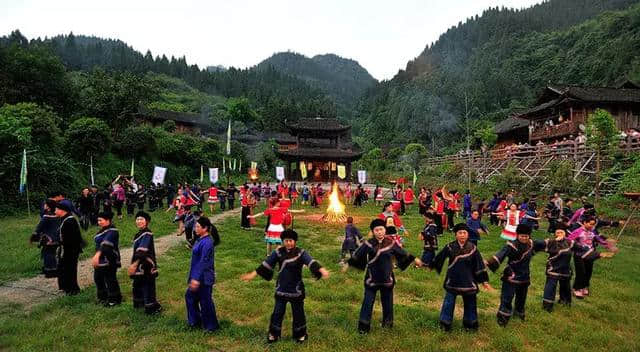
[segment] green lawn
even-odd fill
[[[0,284],[20,278],[34,276],[40,273],[41,268],[40,251],[36,244],[29,244],[29,238],[38,223],[38,215],[33,213],[30,218],[26,216],[22,217],[10,217],[0,218],[0,247],[2,251],[2,259],[0,259]],[[174,212],[156,211],[152,213],[152,228],[156,235],[161,236],[173,232],[177,229],[177,225],[172,223]],[[133,216],[127,216],[125,211],[122,220],[114,217],[114,223],[119,230],[121,246],[125,247],[130,246],[134,236],[137,232]],[[97,232],[98,226],[90,226],[87,231],[83,231],[83,237],[88,244],[82,255],[82,259],[93,255],[93,237]]]
[[[79,296],[62,298],[25,313],[16,306],[0,306],[0,349],[27,351],[62,350],[208,351],[212,350],[231,351],[271,350],[278,351],[536,351],[570,351],[581,350],[640,351],[640,264],[640,243],[635,232],[621,241],[621,251],[613,260],[598,260],[592,282],[592,296],[583,301],[574,301],[572,308],[557,307],[551,315],[541,309],[541,301],[546,253],[537,254],[532,263],[532,283],[527,304],[527,321],[512,320],[505,329],[495,323],[495,314],[499,303],[500,273],[491,274],[491,284],[498,290],[479,294],[480,330],[476,333],[465,333],[461,326],[461,311],[457,308],[453,332],[443,333],[438,330],[438,315],[444,292],[442,286],[443,277],[429,271],[412,268],[396,273],[398,283],[394,291],[394,329],[380,329],[381,307],[376,303],[371,334],[364,336],[357,335],[356,329],[363,288],[363,273],[354,269],[342,274],[338,264],[343,226],[333,226],[296,219],[295,226],[302,238],[298,243],[330,270],[332,275],[327,281],[316,281],[305,271],[307,298],[305,302],[310,340],[302,347],[290,341],[290,311],[286,315],[283,327],[283,340],[268,348],[264,343],[269,319],[273,306],[274,283],[257,278],[249,284],[238,279],[241,274],[254,269],[265,256],[261,232],[242,231],[239,227],[239,220],[234,216],[217,225],[223,241],[216,250],[216,265],[218,281],[213,293],[223,330],[213,336],[187,329],[184,296],[190,253],[182,246],[175,247],[159,259],[158,299],[165,309],[161,316],[148,317],[132,308],[129,282],[122,269],[119,276],[126,303],[109,310],[95,304],[95,288],[86,289]],[[421,255],[421,245],[416,236],[423,223],[414,207],[403,219],[411,233],[406,246],[415,255]],[[492,229],[493,233],[479,244],[482,254],[488,257],[502,246],[497,227]],[[379,212],[379,207],[367,206],[361,209],[347,211],[361,221],[358,225],[364,233],[370,219]],[[23,220],[10,222],[16,234]],[[442,245],[454,237],[447,234],[440,239]],[[535,238],[542,238],[547,234],[537,231]],[[259,218],[259,225],[264,225],[264,218]]]

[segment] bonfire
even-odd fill
[[[345,205],[340,201],[339,196],[338,187],[337,183],[333,183],[332,190],[329,196],[329,204],[326,213],[323,217],[323,221],[333,223],[344,223],[347,217],[345,210]]]

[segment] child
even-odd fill
[[[516,229],[524,215],[524,212],[517,210],[517,205],[513,202],[506,211],[501,213],[502,214],[501,219],[505,221],[504,229],[503,229],[500,237],[506,240],[511,240],[511,241],[516,239]]]
[[[392,258],[396,258],[398,267],[402,270],[406,269],[413,261],[417,267],[422,266],[422,262],[401,248],[392,240],[386,236],[385,220],[375,219],[369,224],[374,237],[363,242],[350,259],[343,270],[347,270],[350,265],[366,271],[364,281],[365,291],[358,324],[359,333],[364,334],[370,332],[371,317],[377,291],[380,291],[383,315],[382,327],[392,328],[393,324],[393,289],[395,281]]]
[[[425,213],[425,226],[423,230],[420,235],[420,240],[424,241],[423,252],[421,259],[425,267],[429,265],[432,261],[435,256],[435,252],[438,246],[437,233],[437,226],[434,224],[436,215],[433,213]]]
[[[306,182],[303,184],[302,191],[302,205],[308,205],[309,203],[310,191],[308,186]]]
[[[344,264],[348,253],[350,258],[362,239],[362,236],[358,228],[353,225],[353,217],[349,216],[347,219],[347,224],[345,228],[345,238],[342,245],[341,253],[341,257],[340,264]]]
[[[447,332],[451,330],[456,299],[458,295],[462,296],[464,304],[463,323],[464,328],[471,331],[478,330],[477,309],[477,303],[478,284],[482,284],[487,290],[493,290],[488,283],[488,276],[484,262],[481,255],[476,246],[468,240],[469,230],[465,223],[458,223],[453,229],[456,239],[448,244],[441,250],[430,264],[429,268],[436,269],[440,273],[447,258],[448,266],[443,286],[446,291],[440,315],[440,327]]]
[[[329,277],[329,272],[324,268],[303,249],[296,246],[298,235],[294,230],[285,230],[281,236],[285,246],[274,250],[264,262],[255,270],[240,277],[245,281],[250,281],[258,275],[269,281],[273,276],[276,263],[279,267],[279,272],[276,284],[275,301],[274,311],[271,317],[267,342],[272,343],[277,341],[281,335],[281,329],[287,303],[291,304],[293,320],[292,327],[292,336],[296,342],[301,343],[308,339],[304,307],[305,291],[302,279],[302,267],[307,265],[316,279],[325,279]]]
[[[248,216],[249,219],[253,219],[263,215],[268,216],[268,226],[265,234],[265,238],[267,254],[268,257],[272,251],[273,244],[274,245],[278,246],[282,244],[281,235],[285,229],[284,228],[284,220],[287,212],[296,213],[304,212],[304,210],[291,210],[281,206],[280,202],[271,200],[271,207],[260,213]]]
[[[513,312],[512,307],[512,302],[515,294],[515,313],[520,319],[525,320],[525,305],[528,288],[530,284],[530,263],[531,259],[537,250],[542,250],[543,246],[538,245],[536,250],[534,243],[531,239],[532,227],[520,223],[517,227],[517,240],[507,242],[505,246],[491,258],[486,261],[486,265],[494,272],[497,270],[504,259],[508,258],[507,265],[504,270],[502,278],[501,301],[497,314],[497,321],[500,326],[506,326]]]

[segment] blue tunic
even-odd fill
[[[156,258],[153,234],[151,231],[145,228],[145,229],[139,231],[136,235],[133,242],[133,250],[132,263],[139,259],[140,262],[133,276],[144,276],[144,275],[156,277],[158,273],[157,269]]]
[[[98,265],[101,267],[111,266],[120,267],[119,238],[119,232],[114,226],[108,226],[110,227],[103,228],[94,236],[95,250],[101,252]]]
[[[353,266],[366,271],[364,283],[366,287],[394,287],[395,283],[395,277],[393,271],[393,266],[392,257],[396,258],[398,267],[402,270],[406,269],[416,258],[402,248],[398,246],[397,242],[392,239],[385,237],[381,243],[374,237],[364,242],[360,246],[349,260],[349,265]]]
[[[479,289],[477,283],[483,283],[488,281],[488,275],[481,255],[474,244],[468,241],[461,248],[457,241],[453,241],[446,245],[437,255],[428,267],[434,268],[440,273],[443,267],[445,259],[449,259],[444,285],[445,290],[453,294],[460,294],[464,295],[477,293]]]
[[[494,272],[497,270],[500,264],[506,258],[508,258],[507,264],[503,272],[502,281],[509,282],[515,284],[529,284],[530,280],[530,261],[536,251],[543,250],[540,246],[535,247],[534,242],[530,240],[526,243],[522,243],[516,240],[517,241],[508,241],[505,246],[487,261],[489,268]]]
[[[301,300],[305,298],[305,289],[302,277],[302,269],[304,265],[308,266],[311,272],[317,280],[321,277],[320,269],[321,265],[315,260],[303,249],[296,247],[288,251],[284,246],[272,252],[268,258],[256,269],[256,272],[266,280],[271,280],[277,263],[279,267],[275,296],[288,299]]]
[[[191,261],[190,270],[187,282],[194,280],[199,281],[201,285],[212,286],[215,282],[214,252],[214,242],[210,235],[201,237],[194,247],[193,246]]]

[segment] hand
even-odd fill
[[[323,279],[328,279],[330,274],[328,270],[322,267],[322,268],[319,269],[320,274],[321,272],[322,278]]]
[[[349,266],[350,265],[346,264],[341,268],[341,272],[344,273],[346,273],[348,271],[349,267]]]
[[[613,252],[604,252],[600,254],[600,257],[603,258],[611,258],[616,254]]]
[[[245,274],[240,277],[240,279],[247,282],[252,280],[253,279],[254,279],[257,274],[257,272],[256,271],[252,271],[252,272]]]
[[[484,259],[483,258],[484,265],[488,267],[489,265],[488,261]]]
[[[129,276],[133,276],[137,270],[137,269],[139,262],[137,259],[136,261],[131,264],[128,268],[128,274]]]
[[[491,292],[495,291],[495,289],[487,282],[481,284],[483,285],[483,286],[486,291]]]
[[[415,258],[414,262],[416,266],[417,267],[421,267],[423,266],[423,262],[418,258]]]
[[[99,260],[101,252],[98,251],[92,258],[91,263],[94,268],[98,268],[99,266]]]
[[[192,279],[189,284],[189,289],[192,291],[197,291],[200,285],[200,282],[196,280]]]

